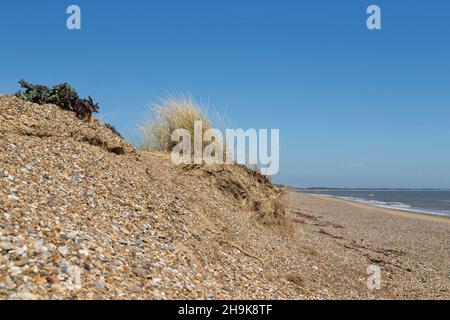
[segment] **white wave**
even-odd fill
[[[376,200],[369,200],[362,198],[358,197],[346,196],[339,196],[321,193],[312,193],[308,192],[307,194],[324,196],[324,197],[328,197],[341,199],[360,203],[372,206],[389,209],[418,213],[434,215],[445,216],[450,217],[450,210],[438,210],[423,208],[413,207],[407,204],[400,202],[387,202]],[[450,202],[450,200],[439,200],[442,202]]]
[[[399,202],[387,202],[375,200],[369,200],[357,197],[332,196],[330,196],[341,199],[360,203],[377,207],[396,210],[427,214],[445,216],[450,216],[450,211],[443,211],[435,210],[420,208],[414,208],[407,204]]]

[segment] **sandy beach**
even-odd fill
[[[79,120],[76,115],[55,105],[36,105],[8,95],[0,98],[0,198],[0,299],[292,299],[450,299],[449,270],[450,218],[388,210],[345,201],[282,190],[256,171],[237,165],[173,165],[169,154],[139,151],[98,120],[91,124]],[[367,285],[369,266],[380,269],[380,290],[374,290]]]
[[[326,277],[333,278],[328,280],[328,286],[339,296],[366,298],[376,297],[381,298],[410,298],[414,299],[433,298],[449,299],[450,263],[450,218],[391,210],[328,197],[289,192],[288,201],[297,223],[302,225],[301,242],[308,243],[314,252],[311,258]],[[361,288],[366,287],[367,277],[364,273],[369,265],[375,265],[381,267],[381,290],[355,291],[355,283],[361,282]],[[342,292],[337,293],[336,289]]]

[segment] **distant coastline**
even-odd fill
[[[450,217],[450,189],[430,188],[342,188],[320,187],[305,188],[299,187],[291,187],[290,189],[297,192],[325,196],[358,203],[376,207],[414,213],[443,216]]]

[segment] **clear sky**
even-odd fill
[[[148,105],[159,97],[175,90],[188,91],[199,100],[208,101],[220,111],[225,112],[236,128],[280,128],[280,171],[274,181],[299,186],[378,187],[450,187],[450,0],[402,0],[388,1],[336,0],[322,1],[202,0],[102,1],[72,0],[12,1],[0,0],[0,93],[14,93],[19,89],[17,82],[21,77],[31,82],[51,85],[61,82],[69,82],[84,96],[91,95],[101,104],[100,118],[115,125],[129,140],[135,138],[135,126],[147,113]],[[80,5],[82,12],[82,30],[69,31],[66,27],[66,7],[71,4]],[[374,32],[366,28],[366,8],[371,4],[380,5],[382,12],[382,29]]]

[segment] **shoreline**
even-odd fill
[[[450,299],[450,285],[448,281],[450,244],[450,219],[445,217],[394,210],[321,195],[298,192],[290,192],[285,196],[293,220],[298,227],[297,237],[294,242],[303,245],[305,256],[295,257],[296,270],[309,270],[301,273],[305,288],[310,292],[330,294],[333,299],[347,298],[358,299]],[[367,284],[369,266],[379,267],[381,279],[381,290],[371,290]]]
[[[391,208],[385,208],[373,205],[362,203],[355,201],[349,200],[327,195],[316,194],[294,191],[294,192],[310,196],[319,198],[323,200],[331,201],[348,204],[358,208],[366,208],[375,210],[382,213],[410,218],[414,218],[429,221],[442,222],[450,224],[450,216],[439,215],[435,214],[407,210],[403,210]]]

